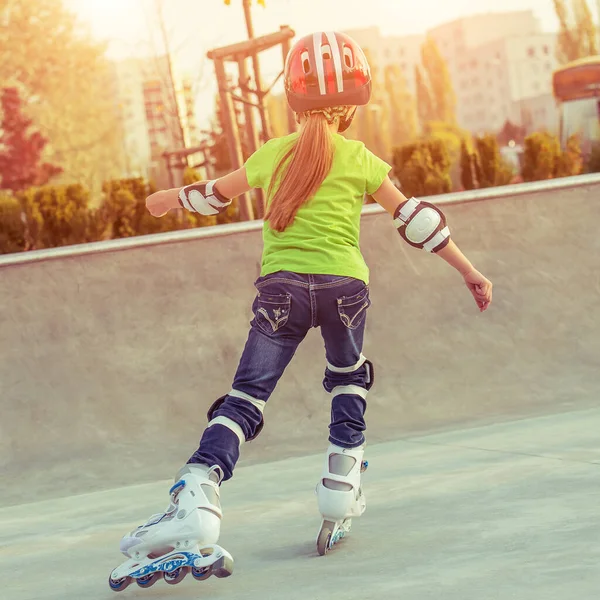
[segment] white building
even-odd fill
[[[190,80],[179,76],[174,70],[174,91],[171,83],[167,56],[144,59],[130,59],[114,63],[116,99],[124,130],[123,143],[127,163],[125,175],[130,177],[139,176],[156,179],[158,183],[166,183],[165,165],[163,155],[166,150],[176,150],[199,143],[194,110],[194,102],[192,86]]]
[[[393,64],[399,65],[405,77],[407,85],[412,94],[416,94],[415,74],[415,67],[420,61],[420,48],[425,39],[425,35],[397,36],[381,36],[378,26],[362,29],[349,30],[345,32],[359,44],[371,58],[373,65],[382,70],[387,66]]]
[[[500,130],[507,120],[525,126],[528,131],[544,129],[555,131],[558,125],[558,112],[552,93],[552,73],[558,64],[555,58],[555,35],[541,33],[518,37],[511,37],[484,44],[464,54],[459,64],[455,82],[457,98],[457,117],[460,125],[475,133]]]
[[[528,131],[543,129],[556,132],[558,125],[558,113],[552,93],[552,72],[557,67],[556,54],[556,35],[542,32],[532,10],[474,15],[443,24],[427,32],[436,42],[447,63],[457,100],[457,119],[460,126],[476,134],[499,131],[507,120],[517,125],[524,125]],[[383,37],[377,27],[347,32],[360,44],[367,47],[374,63],[383,66],[395,62],[402,67],[411,91],[415,93],[414,67],[420,63],[420,47],[426,36]]]

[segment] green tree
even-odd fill
[[[386,89],[384,84],[385,78],[383,73],[369,51],[365,48],[365,55],[371,70],[372,86],[372,95],[370,103],[366,106],[359,107],[351,127],[345,134],[347,138],[360,140],[374,153],[383,158],[390,157],[392,150],[392,139],[389,128],[389,106]]]
[[[418,103],[425,102],[421,119],[421,123],[425,132],[429,121],[437,121],[452,124],[456,124],[456,98],[448,68],[436,42],[430,35],[421,46],[421,56],[422,68],[417,67],[417,97]]]
[[[420,197],[450,192],[452,185],[450,174],[450,159],[445,145],[440,140],[429,140],[408,144],[395,150],[393,160],[394,174],[400,182],[402,191],[406,196],[413,196]]]
[[[26,217],[27,229],[28,247],[32,249],[49,248],[88,242],[92,240],[92,214],[89,209],[89,191],[80,184],[71,185],[49,185],[37,188],[31,188],[19,194],[23,211]]]
[[[415,100],[408,88],[406,80],[399,65],[395,64],[386,67],[384,73],[384,86],[387,97],[388,115],[388,126],[392,142],[394,146],[399,146],[413,141],[417,136],[417,113]]]
[[[585,163],[585,171],[588,173],[596,173],[600,172],[600,143],[594,143],[591,148],[591,151]]]
[[[421,131],[426,132],[428,129],[429,123],[435,119],[435,112],[432,95],[427,82],[422,72],[422,68],[417,65],[415,68],[416,94],[417,100],[417,109],[419,121],[421,127]]]
[[[464,139],[461,142],[460,153],[461,181],[463,189],[468,190],[475,189],[476,185],[475,180],[475,173],[474,154],[470,152]]]
[[[546,132],[535,132],[525,138],[522,172],[524,181],[534,181],[580,174],[582,169],[582,157],[577,136],[572,136],[568,139],[564,150],[562,151],[558,138]]]
[[[559,21],[559,31],[557,41],[557,60],[561,63],[567,63],[583,57],[592,56],[598,54],[597,35],[590,8],[586,0],[572,0],[572,18],[570,15],[567,0],[553,0],[556,14]]]
[[[48,163],[42,163],[41,159],[43,150],[48,141],[37,131],[31,131],[32,120],[27,118],[22,111],[22,103],[17,88],[4,88],[1,93],[0,102],[2,113],[2,120],[0,124],[0,188],[20,191],[35,185],[44,185],[55,175],[61,172],[60,168]]]
[[[16,198],[10,195],[0,193],[0,254],[6,254],[20,252],[26,249],[26,234],[24,221],[22,217],[22,212],[20,203]]]
[[[582,173],[583,167],[583,160],[579,137],[575,134],[568,138],[564,149],[562,149],[556,160],[554,177],[564,177],[578,175]]]
[[[25,105],[24,112],[49,141],[44,151],[44,159],[63,168],[66,177],[87,184],[95,183],[99,187],[100,181],[115,174],[121,164],[121,130],[114,100],[114,78],[104,54],[105,48],[81,35],[82,29],[75,16],[66,8],[63,0],[3,0],[0,6],[0,79],[4,87],[18,87]]]
[[[475,147],[478,155],[480,167],[480,175],[478,179],[478,184],[480,188],[492,187],[497,185],[498,176],[501,168],[501,158],[498,145],[496,138],[493,134],[488,134],[481,137],[475,138]]]

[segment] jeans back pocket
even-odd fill
[[[350,329],[356,329],[361,325],[366,317],[366,311],[371,304],[369,293],[369,288],[366,287],[356,294],[348,297],[344,296],[337,300],[339,317],[344,325]]]
[[[283,294],[266,294],[259,291],[256,301],[255,317],[257,326],[266,334],[271,335],[285,326],[288,321],[291,308],[291,294],[287,293]]]

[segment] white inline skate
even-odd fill
[[[364,445],[356,448],[347,449],[331,444],[326,453],[323,473],[316,489],[319,510],[323,518],[317,539],[317,550],[320,555],[324,555],[342,538],[350,531],[352,517],[359,517],[366,510],[366,499],[361,487],[361,473],[365,471],[368,466],[367,462],[363,461]]]
[[[153,515],[148,522],[125,536],[121,541],[120,549],[129,559],[112,571],[109,580],[109,586],[114,591],[122,591],[134,581],[142,588],[150,587],[161,577],[169,584],[177,584],[190,572],[197,581],[207,579],[213,574],[219,577],[228,577],[233,571],[233,560],[231,555],[216,543],[219,537],[222,514],[219,495],[219,484],[222,479],[222,472],[219,467],[206,467],[202,465],[186,465],[178,474],[177,481],[170,491],[171,502],[165,513]]]

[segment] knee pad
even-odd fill
[[[210,425],[211,422],[215,424],[219,423],[231,429],[240,437],[240,441],[252,441],[258,437],[262,431],[264,426],[264,418],[261,411],[261,420],[254,433],[251,437],[245,437],[241,429],[240,425],[228,417],[214,417],[214,413],[220,408],[225,401],[228,395],[223,395],[214,402],[210,407],[207,413],[207,417]]]
[[[367,390],[370,390],[373,385],[374,381],[374,376],[375,376],[373,363],[369,360],[365,360],[364,364],[366,368],[367,372],[367,376],[366,387]]]
[[[365,382],[365,388],[368,392],[372,388],[374,381],[374,366],[372,362],[361,355],[360,360],[354,365],[347,367],[336,367],[328,363],[326,368],[333,373],[340,374],[346,374],[350,375],[354,373],[364,366],[366,373]],[[327,392],[333,391],[327,387],[325,379],[324,386]]]

